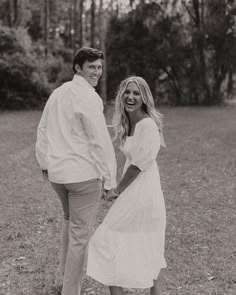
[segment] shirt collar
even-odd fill
[[[94,90],[95,91],[94,87],[90,84],[89,83],[87,80],[82,77],[83,76],[77,75],[75,74],[73,78],[73,81],[77,84],[78,84],[83,87],[88,87]]]

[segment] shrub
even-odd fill
[[[34,108],[38,107],[44,103],[50,92],[50,86],[48,82],[46,74],[38,64],[38,60],[32,49],[30,39],[26,31],[1,27],[0,30],[0,78],[2,82],[2,86],[0,90],[0,109],[11,109]]]

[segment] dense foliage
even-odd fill
[[[220,104],[225,98],[235,96],[236,80],[236,6],[233,0],[222,1],[218,0],[168,0],[164,1],[154,0],[127,1],[127,5],[122,4],[118,1],[108,1],[80,0],[70,1],[58,0],[56,4],[53,0],[36,1],[30,0],[0,0],[0,77],[2,82],[1,91],[0,109],[11,108],[33,108],[43,105],[52,89],[72,77],[71,64],[74,52],[82,46],[94,46],[103,50],[107,57],[99,90],[105,104],[106,98],[113,101],[118,84],[123,78],[133,74],[143,76],[148,82],[152,90],[157,103],[167,103],[171,105],[203,105]]]
[[[51,54],[45,59],[42,45],[39,43],[32,44],[31,39],[27,32],[23,28],[13,29],[6,27],[0,27],[0,78],[2,85],[0,91],[0,109],[11,109],[34,108],[41,107],[45,102],[53,88],[57,85],[71,78],[72,74],[71,63],[71,57],[72,55],[70,51],[62,49],[62,45],[53,43],[51,46]]]
[[[170,104],[176,105],[191,104],[220,104],[224,98],[224,94],[231,94],[225,92],[224,83],[228,78],[228,85],[232,78],[232,74],[236,68],[236,36],[233,27],[233,15],[236,10],[230,10],[225,14],[226,5],[219,1],[206,1],[205,15],[200,17],[200,7],[187,6],[188,11],[182,10],[172,15],[166,13],[158,3],[152,3],[138,6],[127,15],[120,17],[114,16],[111,20],[107,35],[108,61],[108,82],[110,86],[110,97],[114,96],[114,90],[121,79],[128,75],[134,74],[144,76],[151,86],[157,101],[166,101]],[[233,91],[228,87],[228,92]]]
[[[47,77],[36,56],[32,50],[32,46],[28,34],[22,29],[15,30],[3,26],[0,30],[0,78],[2,85],[0,92],[0,109],[17,109],[33,107],[38,107],[48,94],[50,90]]]

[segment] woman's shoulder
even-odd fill
[[[150,117],[145,117],[136,123],[135,130],[134,134],[136,138],[142,138],[148,136],[152,137],[158,134],[159,134],[159,130],[157,125],[155,121]]]
[[[139,126],[139,128],[147,128],[145,127],[152,128],[158,128],[156,122],[151,117],[147,116],[143,117],[140,121],[137,122],[136,126]]]

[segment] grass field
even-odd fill
[[[160,151],[158,161],[167,210],[166,255],[168,268],[163,271],[165,295],[236,295],[236,289],[236,162],[236,105],[219,108],[166,108],[160,109],[165,116],[165,138],[168,148]],[[56,288],[60,283],[55,277],[58,260],[59,237],[61,221],[60,204],[48,183],[43,180],[34,155],[34,146],[36,138],[36,129],[41,112],[2,112],[0,116],[0,157],[1,161],[0,178],[0,235],[1,241],[0,264],[0,295],[57,295]],[[93,288],[96,295],[108,294],[108,289],[85,277],[83,294],[90,294]],[[97,224],[101,222],[108,209],[108,205],[101,203]],[[148,294],[148,290],[129,290],[126,294]],[[123,162],[122,155],[118,154],[118,158]]]

